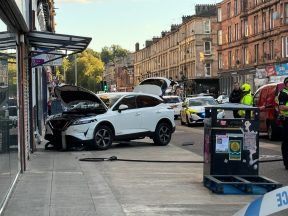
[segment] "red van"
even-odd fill
[[[284,83],[274,83],[272,84],[268,84],[263,86],[258,89],[254,95],[254,106],[261,108],[260,109],[260,132],[264,132],[267,133],[270,140],[274,140],[281,136],[281,122],[278,118],[279,113],[278,110],[278,106],[275,101],[275,98],[278,94],[284,87]]]

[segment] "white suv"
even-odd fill
[[[166,145],[170,142],[172,133],[175,131],[174,114],[174,110],[164,104],[162,99],[156,95],[132,92],[126,93],[110,93],[97,95],[90,91],[80,87],[68,85],[54,88],[56,95],[68,109],[62,113],[55,115],[48,119],[45,125],[46,127],[45,139],[56,147],[64,149],[81,144],[90,144],[102,150],[108,149],[112,145],[112,141],[125,140],[130,140],[149,137],[158,145]]]

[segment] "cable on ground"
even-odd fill
[[[153,160],[148,160],[130,159],[122,159],[118,158],[115,156],[110,156],[112,157],[104,158],[80,158],[79,161],[88,162],[95,162],[112,161],[121,161],[134,162],[138,162],[155,163],[204,163],[204,161],[171,161]],[[268,160],[258,161],[258,163],[276,162],[283,161],[283,159],[276,159],[274,160]]]

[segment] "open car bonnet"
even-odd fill
[[[150,77],[152,78],[148,78],[139,83],[139,85],[134,88],[134,92],[140,92],[145,93],[152,94],[160,96],[163,96],[167,90],[172,88],[171,83],[172,83],[169,79],[162,77]]]
[[[56,96],[61,102],[64,106],[68,108],[72,108],[73,106],[82,102],[84,103],[95,104],[97,103],[103,105],[103,106],[106,110],[108,109],[101,99],[99,99],[97,95],[89,90],[79,86],[67,85],[62,85],[64,86],[59,86],[55,87],[54,91]]]

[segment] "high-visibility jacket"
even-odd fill
[[[240,103],[245,105],[252,106],[253,104],[253,97],[251,93],[247,93],[249,94],[244,95],[241,100]],[[239,110],[238,113],[241,117],[245,117],[245,111],[243,110]]]

